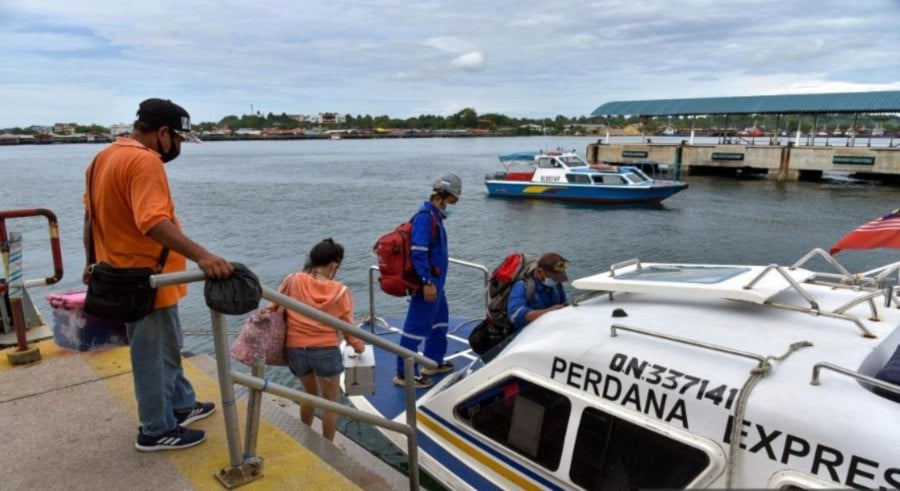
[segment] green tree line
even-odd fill
[[[612,128],[623,128],[630,125],[642,126],[645,133],[652,134],[671,127],[682,132],[688,131],[692,126],[697,129],[742,129],[757,126],[771,132],[777,130],[796,131],[798,123],[802,132],[812,131],[812,116],[783,115],[779,118],[774,115],[719,115],[693,118],[683,117],[672,117],[642,118],[638,116],[594,117],[568,117],[560,114],[553,118],[517,118],[495,113],[478,114],[474,108],[466,108],[448,116],[425,114],[404,119],[394,118],[387,115],[345,115],[342,123],[320,124],[308,121],[300,122],[286,114],[229,115],[216,122],[202,122],[193,126],[199,131],[250,129],[261,130],[272,128],[277,129],[327,130],[332,129],[360,130],[391,129],[430,131],[441,130],[480,130],[518,134],[572,134],[584,131],[584,125],[607,124]],[[856,128],[880,126],[887,132],[900,131],[900,118],[896,115],[862,115],[856,119]],[[853,115],[820,115],[816,124],[817,131],[847,131],[853,128],[854,119]],[[76,126],[75,133],[109,133],[109,128],[94,124],[89,126]],[[15,134],[33,134],[33,129],[13,128],[5,131]]]

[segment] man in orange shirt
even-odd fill
[[[100,152],[86,172],[85,250],[90,259],[91,235],[96,262],[106,262],[117,268],[157,267],[164,257],[163,272],[177,272],[186,269],[186,258],[195,262],[208,278],[222,279],[231,275],[234,267],[225,259],[213,254],[183,234],[175,213],[164,164],[178,157],[183,140],[199,141],[191,132],[189,114],[182,107],[167,100],[153,98],[141,102],[131,136],[121,138]],[[135,446],[140,452],[185,448],[200,444],[205,438],[204,432],[183,427],[213,413],[216,405],[196,401],[193,387],[183,374],[181,357],[182,333],[177,307],[178,300],[187,294],[186,286],[182,284],[158,288],[153,312],[143,318],[127,324],[135,392],[141,425]],[[90,269],[86,269],[84,279],[86,284]],[[168,256],[162,254],[163,248],[169,248]]]

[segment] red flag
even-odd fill
[[[830,254],[833,255],[844,249],[900,248],[900,208],[888,214],[861,226],[845,236],[831,248]]]

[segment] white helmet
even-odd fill
[[[436,178],[433,183],[433,189],[437,191],[444,191],[452,195],[458,199],[460,198],[462,190],[462,185],[461,180],[457,175],[450,173],[444,174]]]

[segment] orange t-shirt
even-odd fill
[[[170,192],[164,165],[158,153],[130,138],[120,138],[97,155],[94,162],[86,171],[86,189],[91,191],[93,211],[86,191],[83,199],[86,207],[91,213],[92,238],[97,262],[106,262],[115,267],[124,268],[148,267],[156,269],[163,246],[147,235],[148,231],[163,221],[169,219],[180,229]],[[160,308],[176,305],[179,299],[187,294],[186,284],[158,288],[155,307]],[[186,269],[186,259],[181,254],[170,250],[164,268],[164,272],[178,272]],[[88,182],[91,178],[91,167],[93,167],[93,183]]]
[[[318,278],[301,271],[286,278],[281,288],[284,294],[352,324],[353,320],[353,301],[351,292],[340,282],[324,278]],[[325,324],[287,309],[286,322],[286,346],[291,348],[312,347],[339,347],[341,332]],[[353,347],[362,347],[362,341],[352,335],[344,334],[344,339]]]

